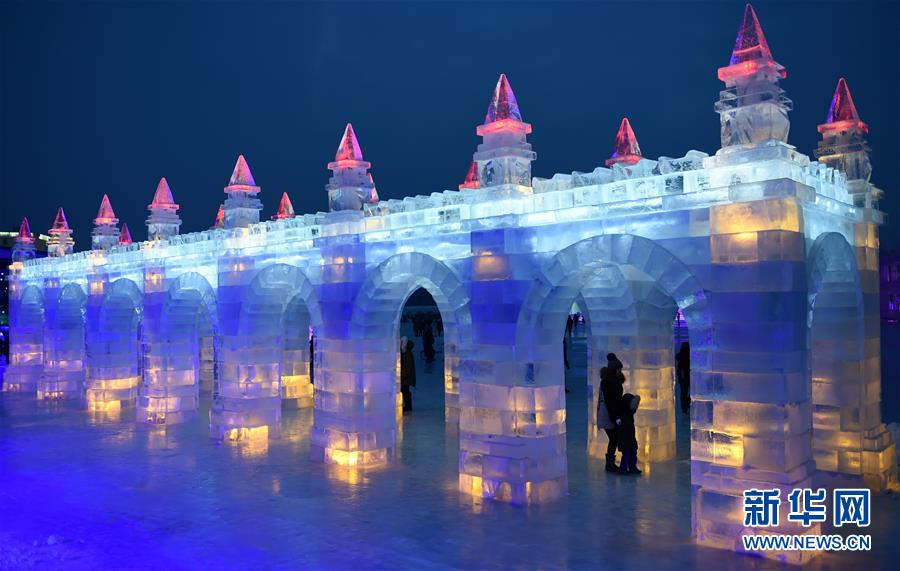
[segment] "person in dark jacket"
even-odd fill
[[[639,475],[643,472],[637,468],[637,452],[638,446],[636,438],[634,415],[638,408],[640,400],[639,396],[627,393],[622,396],[621,418],[620,416],[621,423],[618,428],[618,445],[622,453],[622,459],[619,471],[623,474],[628,474]]]
[[[616,473],[621,470],[615,464],[619,438],[618,429],[622,422],[622,406],[623,386],[625,378],[622,372],[623,365],[614,353],[608,353],[607,358],[607,366],[602,368],[600,372],[600,395],[598,399],[597,416],[598,427],[604,429],[609,439],[606,456],[606,471]]]
[[[310,334],[309,343],[309,361],[310,383],[314,385],[314,374],[315,338],[314,334]]]
[[[688,342],[683,342],[676,356],[676,377],[678,381],[680,392],[680,401],[682,413],[689,414],[690,404],[690,371],[691,367],[690,358],[690,348]]]
[[[434,347],[435,339],[433,332],[433,327],[431,321],[427,321],[422,335],[424,354],[427,363],[432,363],[435,359],[436,352]]]
[[[406,337],[402,336],[400,344],[401,349],[400,362],[400,375],[401,391],[403,403],[403,412],[412,411],[412,399],[410,387],[416,387],[416,376],[414,356],[412,350],[415,344]]]

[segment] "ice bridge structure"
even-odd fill
[[[627,119],[622,120],[610,159],[592,172],[532,178],[531,124],[526,123],[506,76],[500,76],[479,134],[483,138],[461,189],[380,202],[356,135],[348,124],[330,170],[328,213],[296,215],[286,194],[274,219],[260,222],[260,190],[243,156],[238,158],[214,229],[179,236],[178,204],[163,178],[149,207],[147,242],[123,235],[108,197],[103,198],[88,251],[73,253],[71,231],[61,208],[51,230],[50,258],[35,260],[27,221],[19,234],[11,288],[12,333],[11,362],[2,390],[31,392],[41,399],[83,399],[93,415],[135,407],[138,422],[166,425],[195,418],[201,395],[211,394],[211,437],[235,442],[278,436],[282,406],[314,407],[312,453],[324,462],[360,467],[391,462],[396,444],[399,318],[406,299],[421,286],[434,297],[444,321],[446,418],[459,427],[459,489],[467,494],[523,504],[553,501],[567,493],[566,424],[562,336],[572,303],[584,310],[588,323],[589,453],[602,456],[605,440],[593,423],[600,368],[611,350],[623,360],[629,389],[643,397],[637,419],[641,461],[662,462],[675,458],[672,323],[679,308],[687,323],[692,349],[691,451],[694,537],[702,544],[740,550],[744,489],[855,485],[883,489],[895,473],[895,446],[881,419],[878,246],[879,190],[871,184],[866,132],[843,78],[838,83],[813,161],[787,143],[791,102],[779,86],[786,70],[775,62],[753,9],[748,4],[730,62],[717,71],[725,85],[715,106],[721,121],[721,148],[713,155],[691,150],[683,158],[645,158]],[[780,533],[817,533],[781,517]]]

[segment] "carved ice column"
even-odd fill
[[[46,279],[44,289],[44,304],[47,322],[44,338],[43,372],[39,382],[37,395],[39,399],[49,400],[64,399],[79,399],[83,396],[84,362],[85,355],[84,320],[85,294],[79,285],[69,284],[60,288],[57,279]]]

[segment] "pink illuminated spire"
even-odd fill
[[[34,240],[27,217],[22,219],[17,237],[17,241],[22,242],[33,242]]]
[[[288,195],[285,191],[281,198],[277,214],[272,216],[272,220],[277,220],[289,218],[293,218],[295,215],[294,208]]]
[[[367,173],[368,179],[369,184],[371,185],[367,193],[366,200],[367,203],[374,204],[380,201],[374,182],[373,178],[371,173]]]
[[[53,223],[52,227],[49,231],[50,234],[68,232],[70,232],[70,230],[64,211],[62,207],[60,207]]]
[[[104,194],[96,217],[93,222],[98,225],[103,224],[113,224],[117,223],[117,219],[109,201],[108,196]]]
[[[125,245],[132,244],[132,237],[128,228],[127,223],[123,223],[118,243],[121,245]]]
[[[733,65],[751,60],[762,59],[772,60],[772,55],[756,14],[751,4],[747,2],[743,19],[739,29],[729,65]]]
[[[510,119],[521,122],[523,121],[521,113],[512,89],[505,75],[501,73],[494,91],[485,119],[485,125],[498,121]]]
[[[248,165],[243,155],[239,155],[229,182],[229,186],[256,186],[256,184],[251,173]]]
[[[478,167],[478,163],[473,160],[470,165],[464,183],[459,185],[459,190],[468,189],[476,189],[480,188],[480,181]]]
[[[347,123],[343,135],[335,156],[335,162],[348,160],[359,161],[363,161],[363,156],[358,141],[351,123]]]
[[[864,133],[868,133],[868,125],[860,119],[845,79],[842,76],[839,80],[831,102],[825,124],[819,125],[817,130],[821,133],[828,131],[846,131],[852,129],[857,129]]]
[[[148,208],[149,210],[157,209],[178,210],[180,205],[174,203],[173,196],[170,188],[165,177],[162,177],[159,182],[152,201]]]
[[[641,160],[642,156],[639,145],[628,119],[623,118],[616,136],[613,153],[606,161],[606,166],[609,167],[616,163],[623,163],[631,166]]]
[[[213,228],[218,229],[224,228],[225,215],[224,214],[224,209],[222,205],[219,205]]]

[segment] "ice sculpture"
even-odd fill
[[[629,121],[627,117],[622,119],[615,141],[613,151],[610,157],[605,163],[607,167],[611,167],[616,164],[634,165],[643,158],[636,138]]]
[[[533,127],[528,123],[524,122],[515,96],[505,74],[501,74],[496,86],[483,124],[477,127],[476,132],[483,140],[473,158],[478,165],[479,179],[481,188],[493,188],[495,196],[504,193],[527,194],[531,192],[531,162],[537,157],[527,142],[527,134],[531,133]]]
[[[120,231],[118,225],[119,220],[115,215],[110,203],[108,196],[104,193],[97,216],[94,220],[94,228],[92,232],[92,249],[97,250],[107,250],[112,246],[118,244]]]
[[[260,190],[254,180],[247,163],[243,155],[239,155],[228,185],[224,190],[228,196],[223,205],[225,228],[243,228],[259,222],[259,213],[262,208],[262,202],[256,197]]]
[[[459,190],[470,189],[476,189],[480,188],[480,183],[478,167],[478,163],[474,159],[471,163],[466,175],[464,182],[459,185]]]
[[[23,218],[13,247],[12,258],[12,262],[23,262],[35,258],[35,242],[27,218]]]
[[[280,220],[288,218],[293,218],[295,215],[294,209],[288,194],[284,192],[280,201],[278,210],[275,215],[272,216],[272,220]]]
[[[351,124],[347,123],[333,162],[328,164],[328,168],[334,172],[326,187],[329,198],[329,208],[331,212],[346,211],[354,212],[362,210],[364,202],[371,202],[370,192],[374,192],[374,185],[368,171],[372,164],[364,160],[356,135]]]
[[[747,4],[729,65],[718,69],[718,78],[726,84],[726,88],[720,92],[720,98],[716,105],[716,111],[720,114],[722,147],[747,144],[767,140],[786,142],[790,125],[787,114],[793,105],[778,85],[778,80],[787,77],[784,67],[775,62],[753,7]]]
[[[123,223],[120,232],[119,245],[129,245],[133,243],[132,237],[129,229],[127,223]]]
[[[218,229],[224,229],[225,219],[224,208],[221,204],[217,211],[216,217],[213,226],[209,229],[213,230]]]
[[[63,208],[60,207],[55,218],[52,226],[48,233],[50,237],[48,241],[48,256],[53,257],[60,257],[72,253],[74,248],[74,241],[71,236],[72,232],[68,225]]]
[[[175,203],[167,180],[164,176],[159,182],[151,203],[148,207],[150,213],[146,221],[149,240],[165,239],[179,234],[181,221],[177,213],[179,205]]]
[[[75,254],[62,209],[51,232],[51,258],[13,263],[11,289],[12,361],[3,390],[28,390],[47,398],[79,396],[82,364],[87,363],[85,394],[96,410],[111,411],[136,403],[138,421],[168,425],[195,417],[201,395],[211,392],[210,436],[253,445],[279,434],[282,405],[315,407],[310,449],[317,460],[357,468],[382,465],[394,458],[397,441],[397,337],[402,306],[415,290],[423,286],[436,301],[444,323],[446,419],[459,424],[459,489],[467,494],[522,504],[548,502],[567,493],[566,418],[562,340],[567,315],[574,302],[587,313],[591,417],[588,454],[604,454],[604,437],[592,424],[600,370],[611,350],[624,362],[628,389],[643,396],[636,420],[641,462],[663,461],[674,456],[672,320],[680,311],[692,345],[691,483],[694,538],[705,546],[740,549],[742,494],[745,489],[861,485],[882,490],[895,475],[895,446],[879,417],[878,228],[884,217],[875,209],[880,191],[871,185],[865,130],[843,81],[838,86],[815,163],[786,143],[790,104],[777,84],[785,70],[774,61],[752,7],[747,7],[730,64],[720,69],[722,146],[712,157],[699,151],[654,160],[643,156],[627,120],[622,121],[610,160],[592,171],[531,178],[530,130],[506,77],[501,75],[478,133],[482,138],[465,183],[457,190],[380,202],[353,129],[348,123],[330,170],[329,212],[295,216],[286,195],[274,220],[259,223],[259,190],[243,157],[239,157],[213,230]],[[782,523],[778,533],[815,534],[819,527]],[[765,554],[801,563],[811,552]],[[27,250],[28,232],[23,230],[19,252]],[[310,351],[316,375],[310,387]]]

